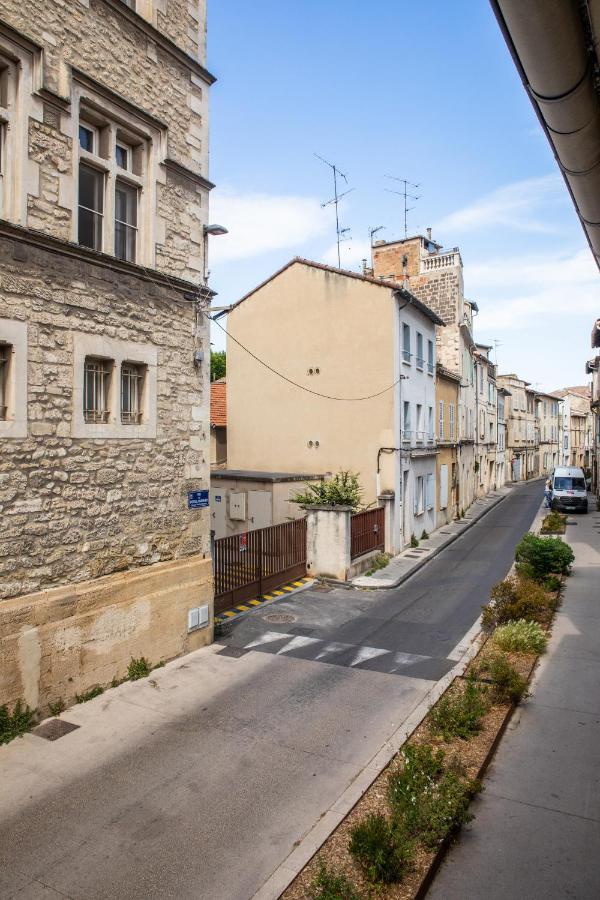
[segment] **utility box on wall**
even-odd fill
[[[231,491],[229,494],[229,518],[238,521],[245,521],[246,517],[246,494],[243,492],[235,492]]]

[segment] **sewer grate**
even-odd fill
[[[264,621],[266,621],[272,624],[290,624],[296,622],[298,617],[292,614],[284,613],[270,613],[272,614],[267,614],[262,617]]]
[[[239,658],[249,652],[247,649],[233,646],[225,646],[224,648],[218,651],[216,655],[222,655],[228,657],[235,658]]]
[[[53,718],[32,729],[32,734],[50,741],[54,741],[71,732],[79,728],[81,726],[57,718]]]

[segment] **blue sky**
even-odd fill
[[[475,338],[487,343],[497,340],[500,371],[515,371],[544,390],[585,382],[584,361],[591,356],[589,336],[593,319],[598,315],[600,278],[567,193],[488,4],[479,0],[432,0],[427,4],[382,0],[373,5],[327,0],[209,1],[208,62],[218,79],[211,96],[211,179],[218,185],[211,195],[210,219],[229,227],[230,235],[210,239],[211,286],[218,291],[217,304],[230,304],[296,254],[335,264],[335,231],[331,208],[320,207],[332,195],[331,172],[313,156],[318,153],[346,171],[352,192],[340,205],[341,224],[351,228],[352,239],[342,248],[342,266],[357,270],[368,251],[368,227],[387,226],[378,236],[390,240],[403,234],[402,199],[384,189],[397,187],[385,174],[420,182],[421,197],[409,218],[410,233],[433,227],[433,237],[448,247],[459,246],[464,264],[465,293],[480,306]],[[214,328],[214,347],[224,346],[224,336]]]

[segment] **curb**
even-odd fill
[[[315,583],[315,579],[311,577],[302,577],[263,594],[228,609],[215,614],[215,623],[219,622],[223,626],[232,621],[239,618],[261,606],[265,606],[309,588]]]
[[[403,722],[392,734],[353,780],[341,795],[321,816],[319,820],[305,835],[298,844],[252,896],[251,900],[277,900],[300,873],[326,840],[345,818],[423,720],[431,708],[444,693],[456,677],[463,674],[469,662],[476,656],[485,637],[481,629],[481,620],[479,619],[464,636],[462,642],[467,648],[461,658],[451,670],[431,688]]]
[[[475,525],[489,513],[493,509],[510,495],[506,493],[496,499],[474,519],[467,522],[460,532],[453,535],[446,541],[438,547],[432,550],[428,555],[417,562],[409,571],[402,574],[395,580],[384,585],[360,585],[350,582],[351,586],[357,589],[364,590],[386,590],[393,589],[399,586],[409,579],[415,573],[425,566],[429,561],[433,559]]]

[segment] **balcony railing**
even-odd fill
[[[456,267],[462,266],[462,261],[458,247],[449,251],[423,258],[420,262],[420,274]]]

